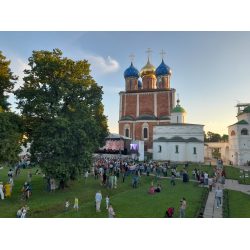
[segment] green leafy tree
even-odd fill
[[[6,162],[13,164],[18,162],[18,155],[22,152],[21,147],[21,143],[23,135],[24,125],[22,118],[18,115],[14,113],[10,112],[2,112],[0,115],[0,161],[1,163]]]
[[[21,117],[16,114],[11,112],[9,107],[11,104],[7,102],[9,96],[7,94],[12,92],[14,88],[15,82],[19,77],[13,75],[10,68],[9,68],[11,61],[6,61],[6,57],[2,55],[2,53],[0,50],[0,163],[4,162],[15,163],[18,161],[18,154],[22,152],[21,147],[22,135],[24,127],[23,121]]]
[[[101,125],[105,124],[107,118],[103,115],[102,102],[102,88],[93,79],[90,75],[90,65],[87,60],[79,61],[75,61],[62,57],[62,52],[58,49],[54,49],[53,52],[45,51],[34,51],[29,60],[30,69],[25,69],[24,85],[14,92],[18,101],[18,106],[21,110],[26,122],[26,129],[25,134],[27,138],[26,142],[31,142],[31,146],[30,151],[33,158],[38,156],[42,158],[41,165],[42,170],[51,178],[59,179],[61,187],[67,187],[66,183],[69,179],[73,180],[78,179],[85,169],[90,167],[92,163],[92,153],[100,147],[104,145],[102,138],[107,135],[107,127]]]
[[[9,68],[11,61],[6,61],[6,57],[2,55],[2,51],[0,51],[0,109],[3,110],[9,110],[9,105],[10,105],[6,100],[8,99],[9,95],[7,95],[7,93],[11,93],[14,88],[14,86],[16,82],[14,81],[18,80],[18,77],[13,75],[13,71],[12,73],[10,68]]]
[[[207,133],[207,137],[206,141],[209,142],[218,142],[219,140],[220,138],[221,140],[221,135],[216,133],[213,133],[209,131]]]

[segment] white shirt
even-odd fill
[[[21,217],[21,218],[25,218],[25,215],[27,211],[24,209],[23,210]]]
[[[86,172],[85,175],[85,177],[88,177],[88,172]]]
[[[101,174],[103,170],[103,169],[101,167],[99,170]]]
[[[109,198],[106,198],[106,203],[109,203]]]
[[[208,179],[208,174],[206,172],[204,175],[205,180],[206,179]]]
[[[66,202],[66,207],[69,207],[69,202]]]

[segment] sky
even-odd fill
[[[176,94],[179,94],[181,106],[185,108],[187,115],[187,123],[204,124],[204,131],[222,134],[227,134],[227,126],[237,122],[237,109],[235,105],[239,102],[249,102],[250,82],[250,32],[222,32],[178,31],[154,31],[150,32],[126,31],[97,31],[93,32],[87,31],[83,32],[77,31],[62,32],[6,31],[0,31],[0,50],[11,62],[10,68],[19,78],[15,89],[23,84],[24,69],[28,68],[28,58],[32,55],[32,51],[46,50],[51,51],[55,48],[59,48],[65,57],[75,60],[87,59],[91,65],[91,75],[99,85],[103,87],[104,94],[103,96],[104,112],[108,119],[109,130],[113,133],[118,133],[119,106],[119,92],[125,90],[125,81],[123,73],[131,65],[129,56],[132,51],[135,56],[134,65],[140,70],[147,62],[147,52],[149,46],[153,52],[151,56],[151,63],[157,68],[161,62],[161,49],[165,50],[165,63],[173,70],[170,82],[170,87],[176,89]],[[8,100],[12,105],[12,110],[15,111],[15,99],[12,95]]]

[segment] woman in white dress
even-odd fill
[[[55,192],[56,184],[54,179],[50,179],[51,191],[51,193],[53,189]]]
[[[13,177],[11,177],[9,183],[10,181],[11,186],[10,190],[12,193],[12,187],[14,186],[14,182]]]
[[[29,170],[28,175],[28,182],[31,182],[31,178],[32,174],[31,175],[31,170]]]
[[[4,199],[3,186],[3,182],[0,182],[0,194],[2,201]]]

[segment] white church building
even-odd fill
[[[186,113],[185,109],[180,106],[180,100],[177,100],[177,105],[171,112],[171,123],[167,124],[155,125],[153,128],[153,160],[166,161],[168,160],[176,162],[204,162],[204,125],[192,124],[186,123]]]
[[[250,104],[244,103],[240,103],[235,107],[238,107],[237,120],[238,120],[235,124],[228,126],[228,139],[220,142],[206,142],[204,146],[204,154],[205,158],[210,159],[212,158],[212,150],[215,148],[219,148],[219,152],[221,153],[221,159],[226,160],[232,161],[233,165],[245,165],[250,159],[250,137],[249,133],[250,129]],[[242,106],[245,108],[241,110]]]

